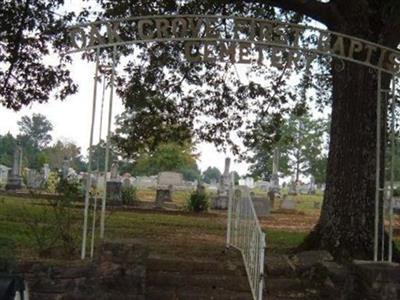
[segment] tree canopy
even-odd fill
[[[22,107],[34,102],[45,103],[53,96],[53,92],[57,91],[56,96],[62,99],[76,92],[77,87],[72,81],[68,67],[71,61],[70,57],[60,55],[62,50],[66,48],[64,29],[74,17],[73,13],[58,14],[57,10],[64,4],[63,0],[41,0],[37,1],[2,1],[0,9],[0,104],[11,109],[18,110]],[[56,57],[55,63],[49,63],[49,53]]]
[[[221,174],[220,170],[216,167],[208,167],[203,173],[203,181],[209,184],[213,181],[217,182],[220,180]]]
[[[160,144],[153,153],[142,153],[135,164],[134,171],[135,175],[156,175],[160,172],[167,171],[172,171],[181,172],[186,180],[195,180],[199,178],[199,173],[196,161],[196,156],[193,152],[192,146],[188,145],[183,146],[173,143]]]
[[[300,175],[311,175],[315,177],[317,183],[324,183],[325,179],[327,158],[327,151],[326,147],[327,143],[328,123],[322,119],[314,119],[308,112],[300,116],[292,115],[287,119],[283,119],[281,123],[275,128],[273,133],[274,139],[270,140],[271,135],[266,136],[268,133],[262,130],[262,126],[268,126],[268,119],[261,122],[255,130],[256,142],[253,142],[251,149],[255,153],[248,161],[251,163],[250,170],[253,176],[269,180],[272,172],[273,151],[277,149],[279,156],[279,171],[281,175],[286,176],[295,175],[296,181],[299,180]]]
[[[51,131],[53,130],[53,126],[49,120],[45,116],[41,114],[37,114],[33,113],[32,117],[27,116],[23,116],[20,121],[17,122],[19,129],[20,135],[24,136],[32,141],[35,147],[42,149],[48,145],[52,140]]]

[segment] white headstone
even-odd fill
[[[269,215],[270,213],[270,202],[268,198],[262,197],[251,197],[257,217],[264,217]]]
[[[174,186],[178,186],[183,185],[183,177],[181,173],[175,172],[160,172],[158,175],[158,181],[157,179],[158,186],[163,187]]]
[[[292,209],[290,210],[296,209],[296,203],[293,199],[286,196],[284,196],[284,197],[281,204],[281,208],[284,209]]]

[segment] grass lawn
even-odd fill
[[[192,214],[184,212],[143,211],[136,210],[132,211],[112,211],[107,213],[106,222],[106,239],[144,239],[150,250],[158,253],[189,257],[215,254],[224,250],[226,227],[226,215],[222,213]],[[35,232],[51,235],[51,227],[45,224],[54,224],[54,217],[51,206],[45,205],[47,200],[42,200],[0,196],[0,257],[3,248],[11,244],[15,245],[14,256],[37,258],[38,252],[38,240],[32,232],[36,231],[28,228],[30,223],[42,229]],[[313,202],[322,198],[317,196],[298,196],[299,206],[301,212],[296,214],[289,214],[273,213],[269,217],[261,219],[261,224],[267,235],[267,250],[273,253],[287,253],[289,249],[293,248],[300,244],[318,218],[318,210],[313,209]],[[72,210],[73,229],[75,233],[77,250],[79,249],[83,215],[81,207]],[[186,201],[185,194],[176,192],[177,197],[173,199],[178,203]],[[140,195],[155,196],[147,190]],[[79,259],[78,250],[71,258]],[[400,240],[396,239],[397,244],[400,248]]]

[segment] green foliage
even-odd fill
[[[17,122],[21,136],[27,137],[33,144],[35,148],[42,149],[50,143],[52,139],[50,132],[53,130],[53,126],[49,120],[45,116],[41,114],[37,114],[33,113],[32,117],[24,116]]]
[[[269,124],[274,123],[274,128],[270,128],[271,132],[265,133],[264,129],[267,125],[262,121],[253,134],[259,137],[253,143],[247,145],[253,147],[254,156],[248,161],[252,164],[250,170],[253,176],[260,177],[268,180],[272,173],[272,165],[274,148],[278,148],[279,152],[279,172],[285,176],[295,174],[297,180],[300,174],[307,175],[313,175],[318,183],[323,183],[325,180],[326,167],[327,159],[326,138],[328,127],[327,122],[321,119],[313,119],[309,113],[304,113],[300,116],[293,115],[288,119],[283,119],[273,122],[266,120]]]
[[[58,56],[67,47],[64,36],[64,30],[71,20],[74,14],[60,9],[65,1],[2,1],[0,9],[0,29],[2,46],[0,50],[0,104],[7,108],[17,110],[34,102],[44,103],[55,96],[62,99],[76,92],[77,87],[72,81],[67,65],[70,61],[69,58]],[[48,61],[49,52],[54,59]]]
[[[8,132],[5,136],[0,135],[0,164],[10,167],[12,166],[13,162],[13,155],[16,142],[15,138],[9,133]]]
[[[55,217],[52,213],[50,205],[44,205],[40,211],[32,210],[30,206],[26,205],[23,205],[18,213],[19,217],[23,220],[25,232],[26,236],[32,245],[34,250],[39,256],[46,257],[50,255],[51,251],[55,246],[58,239],[58,235],[57,228],[55,225],[58,220]]]
[[[122,198],[122,203],[125,205],[132,205],[136,200],[137,202],[137,194],[136,196],[137,189],[133,186],[129,186],[123,185],[121,190]]]
[[[26,167],[32,169],[39,169],[44,165],[40,164],[45,160],[46,160],[45,156],[41,155],[40,149],[36,146],[34,142],[29,136],[25,135],[18,135],[16,140],[22,149],[22,161],[23,167]]]
[[[78,172],[86,170],[86,165],[81,154],[81,149],[75,144],[71,142],[65,141],[57,141],[53,146],[47,147],[44,151],[47,157],[47,161],[53,169],[61,169],[63,165],[65,158],[69,158],[70,166],[71,167]]]
[[[83,198],[83,195],[80,182],[74,181],[69,181],[68,179],[64,179],[59,175],[59,179],[56,186],[56,192],[59,194],[63,195],[63,199],[68,199],[68,201],[74,201],[79,200]]]
[[[400,189],[399,188],[395,188],[393,191],[393,196],[396,197],[400,197]]]
[[[218,182],[221,176],[221,173],[219,169],[215,167],[208,167],[203,173],[203,180],[204,182],[210,184],[214,179],[217,183]]]
[[[190,194],[189,198],[187,202],[187,209],[190,211],[196,212],[200,212],[207,211],[208,209],[209,203],[209,199],[208,195],[204,192],[196,190]]]
[[[127,96],[125,112],[118,116],[117,123],[116,133],[113,139],[124,154],[131,159],[136,159],[143,153],[154,153],[161,145],[170,143],[184,146],[192,140],[191,125],[184,120],[183,115],[178,116],[182,112],[177,105],[176,102],[161,95],[157,91],[145,90],[140,91],[141,95],[140,100],[136,98],[131,97],[129,93],[135,93],[137,87],[134,83],[122,92]]]
[[[201,171],[198,169],[197,164],[194,166],[184,167],[179,170],[179,172],[181,172],[183,176],[183,179],[188,181],[192,181],[192,182],[197,180],[198,181],[201,177]]]
[[[32,118],[26,116],[22,117],[18,123],[21,134],[15,138],[9,133],[3,136],[0,135],[0,164],[1,164],[11,167],[13,163],[13,157],[16,145],[18,144],[22,149],[23,155],[23,166],[33,169],[39,169],[43,167],[43,164],[48,162],[48,158],[47,153],[43,150],[47,144],[51,141],[50,131],[52,130],[52,126],[45,116],[38,114],[33,114]]]
[[[92,167],[93,169],[104,170],[105,168],[106,145],[106,141],[102,140],[96,145],[92,145]],[[118,155],[116,151],[114,143],[111,143],[110,148],[109,164],[108,169],[110,170],[111,167],[113,162],[114,161],[118,159]]]
[[[160,172],[165,171],[175,171],[179,172],[183,170],[197,170],[197,166],[195,158],[192,147],[189,145],[181,145],[173,143],[168,143],[164,144],[160,144],[153,153],[149,154],[145,153],[141,154],[138,159],[135,166],[135,175],[154,175]]]
[[[27,205],[23,205],[19,214],[24,223],[26,235],[38,255],[44,257],[48,257],[56,251],[64,256],[70,256],[74,254],[78,248],[80,236],[80,218],[76,214],[73,203],[72,198],[62,196],[54,199],[50,199],[42,202],[40,210],[33,210]],[[71,195],[68,191],[66,194]]]

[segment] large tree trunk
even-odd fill
[[[336,258],[343,259],[350,258],[373,259],[374,224],[375,216],[375,194],[377,103],[377,71],[350,62],[346,62],[344,69],[340,71],[332,67],[333,95],[330,143],[327,171],[326,188],[320,219],[316,227],[300,248],[304,249],[317,248],[329,250]],[[378,28],[369,28],[370,24],[360,22],[349,16],[347,20],[338,31],[383,43],[385,40]],[[381,161],[384,161],[384,148],[386,117],[386,104],[382,102],[382,129],[383,136]],[[390,77],[383,75],[382,89],[389,89]],[[396,249],[395,256],[399,257]]]

